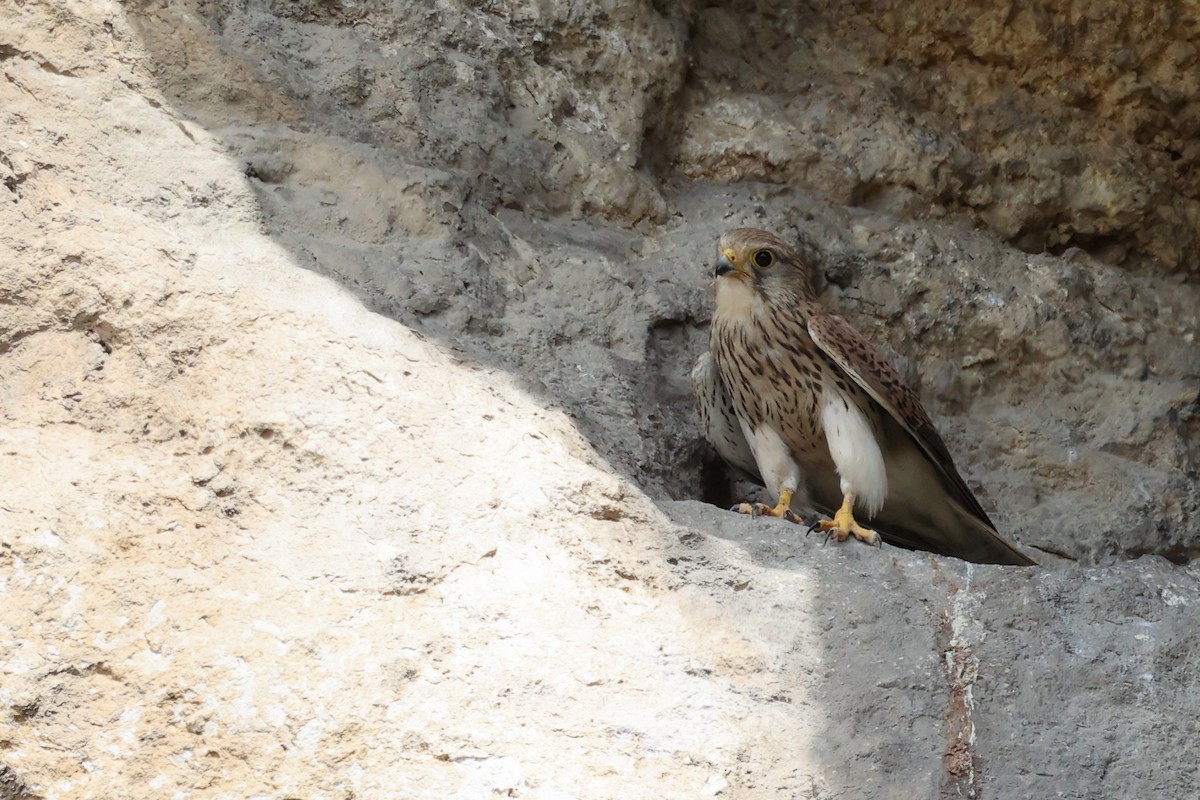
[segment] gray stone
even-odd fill
[[[107,6],[77,1],[0,8],[0,115],[0,409],[0,798],[169,797],[1187,797],[1197,794],[1195,609],[1200,528],[1200,325],[1193,158],[1194,19],[1148,3],[1078,13],[1032,7],[980,15],[948,2],[924,14],[830,4],[486,3],[175,2]],[[782,521],[744,518],[715,507],[755,490],[734,482],[699,436],[686,376],[707,338],[712,242],[740,223],[807,239],[824,255],[824,295],[877,342],[919,388],[965,476],[1005,534],[1044,553],[1036,570],[978,566],[899,549],[827,544]]]

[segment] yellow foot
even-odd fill
[[[753,516],[770,516],[780,518],[798,524],[800,521],[797,515],[791,510],[790,506],[794,491],[789,489],[781,491],[779,503],[774,507],[761,503],[740,503],[731,507],[732,511]]]
[[[832,519],[824,519],[817,522],[809,529],[810,533],[814,530],[828,534],[826,541],[831,538],[838,542],[842,542],[851,536],[869,545],[882,545],[881,539],[878,534],[873,530],[862,527],[855,520],[852,513],[853,493],[846,493],[843,503]]]

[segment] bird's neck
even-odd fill
[[[765,300],[748,280],[722,278],[717,281],[716,290],[715,317],[730,321],[752,319],[765,311]]]
[[[807,319],[813,312],[815,301],[810,292],[802,291],[789,287],[773,287],[769,293],[762,293],[749,281],[733,279],[719,279],[717,283],[715,317],[734,324],[746,324],[757,318],[775,316],[780,314]]]

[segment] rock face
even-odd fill
[[[215,797],[1188,797],[1199,791],[1194,648],[1200,542],[1200,313],[1194,16],[1149,4],[999,6],[985,13],[947,2],[914,16],[909,5],[584,3],[70,2],[0,8],[3,136],[0,148],[0,378],[4,493],[0,505],[0,798]],[[699,437],[686,376],[707,338],[709,260],[717,234],[740,223],[809,238],[825,255],[825,297],[891,353],[928,403],[964,474],[1005,534],[1045,553],[1043,569],[981,567],[901,550],[824,546],[783,522],[738,518],[712,506],[739,492]]]
[[[682,98],[683,125],[665,138],[672,162],[691,177],[730,179],[758,178],[813,187],[835,202],[864,206],[907,217],[963,212],[1032,253],[1080,247],[1107,261],[1122,262],[1129,256],[1149,256],[1164,266],[1195,274],[1200,248],[1196,132],[1200,124],[1199,19],[1193,10],[1121,3],[1001,3],[984,10],[949,0],[925,4],[918,15],[906,3],[814,3],[799,11],[789,3],[728,3],[699,10],[689,47],[696,72]]]

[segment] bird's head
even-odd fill
[[[737,228],[722,234],[717,247],[717,260],[713,270],[718,281],[741,281],[762,294],[788,292],[807,297],[812,295],[811,271],[815,268],[815,254],[808,251],[802,253],[775,234],[755,228]]]

